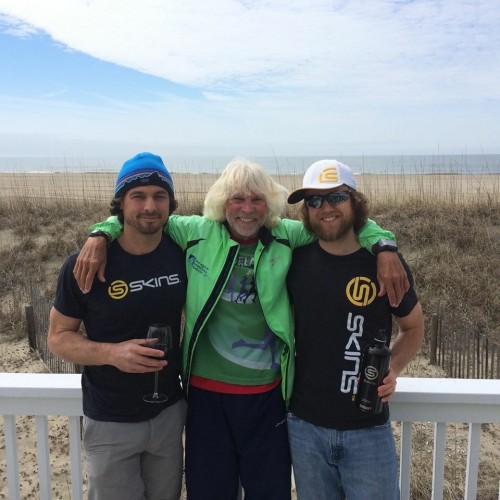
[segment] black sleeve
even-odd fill
[[[54,306],[59,312],[69,317],[83,319],[85,315],[85,297],[79,288],[73,275],[73,271],[78,254],[72,254],[65,262],[61,268],[58,279]]]
[[[395,308],[391,308],[391,312],[394,316],[399,317],[404,317],[410,314],[418,302],[418,298],[414,288],[414,281],[412,273],[410,268],[405,260],[402,255],[398,251],[398,255],[406,271],[410,285],[408,292],[404,296],[400,304]]]

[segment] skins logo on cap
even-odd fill
[[[319,175],[318,178],[318,182],[321,183],[338,183],[339,181],[339,177],[338,172],[336,166],[331,166],[333,167],[325,167]]]

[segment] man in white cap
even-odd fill
[[[424,337],[422,310],[414,290],[410,271],[404,259],[399,255],[410,279],[411,286],[397,307],[391,307],[386,295],[380,296],[380,285],[377,279],[375,257],[360,246],[357,233],[368,217],[367,200],[357,189],[352,170],[346,165],[335,160],[322,160],[311,165],[304,176],[303,186],[290,194],[289,203],[302,202],[301,215],[305,227],[318,237],[317,241],[294,251],[287,283],[295,314],[296,370],[288,417],[288,432],[298,496],[299,500],[324,500],[347,498],[351,500],[399,500],[397,459],[387,403],[395,389],[397,376],[417,352]],[[363,412],[355,402],[362,354],[381,334],[390,345],[393,316],[399,328],[391,350],[390,368],[378,389],[378,397],[383,403],[381,413]]]
[[[124,163],[117,177],[111,211],[123,224],[123,234],[108,246],[107,283],[96,282],[89,293],[84,296],[72,274],[78,253],[70,256],[61,269],[54,306],[51,310],[48,343],[51,351],[71,362],[84,366],[82,377],[84,423],[84,446],[86,450],[88,498],[92,500],[124,500],[163,499],[178,500],[181,492],[183,461],[182,435],[186,416],[186,403],[180,384],[180,325],[187,284],[183,251],[161,230],[177,206],[172,179],[159,156],[148,153],[140,153]],[[171,326],[174,344],[168,354],[168,362],[163,359],[164,352],[148,346],[145,339],[149,324],[165,323]],[[154,376],[158,372],[158,389],[169,398],[162,402],[148,402],[142,398],[153,391]],[[83,321],[87,335],[81,335],[80,326]]]

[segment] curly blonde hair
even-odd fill
[[[220,222],[226,221],[226,204],[229,198],[237,194],[247,196],[254,194],[264,197],[268,210],[267,216],[264,224],[267,228],[276,226],[284,209],[288,192],[285,187],[275,182],[271,176],[260,164],[241,158],[235,158],[229,162],[217,180],[208,191],[205,198],[203,214],[206,218]]]

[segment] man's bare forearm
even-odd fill
[[[418,303],[408,317],[398,320],[400,330],[391,349],[391,366],[397,377],[414,357],[419,350],[422,344],[424,335],[424,329],[422,311],[420,303]]]
[[[50,350],[58,356],[72,363],[83,365],[102,365],[109,364],[109,352],[112,345],[110,344],[91,341],[79,333],[70,331],[66,331],[55,334],[49,334],[48,339],[48,345]]]

